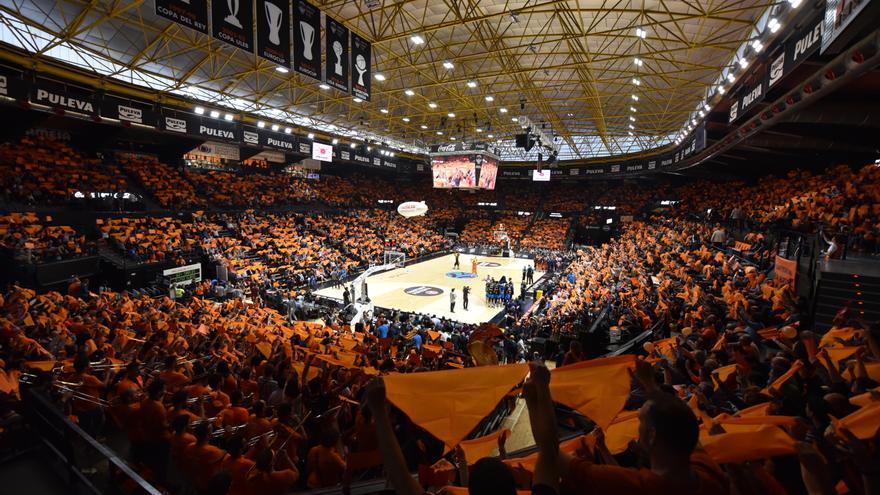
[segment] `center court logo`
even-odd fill
[[[452,278],[461,279],[476,278],[477,274],[461,271],[451,271],[446,273],[447,276]]]
[[[404,291],[406,294],[416,296],[436,296],[440,295],[444,292],[441,288],[430,286],[421,285],[407,288]]]

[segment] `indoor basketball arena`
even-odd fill
[[[470,494],[855,495],[880,493],[880,0],[618,0],[18,0],[0,0],[0,395],[0,493],[36,495],[277,495]]]

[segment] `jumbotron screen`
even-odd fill
[[[479,171],[478,182],[479,188],[482,189],[494,190],[498,171],[498,163],[496,159],[482,154],[482,163]]]
[[[432,157],[433,188],[477,188],[476,171],[476,166],[472,156],[468,155],[449,155],[447,156],[436,156]]]

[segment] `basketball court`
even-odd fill
[[[498,307],[487,307],[485,299],[485,277],[490,276],[497,280],[504,276],[514,279],[514,298],[519,296],[523,266],[533,266],[532,260],[516,258],[477,256],[478,265],[476,277],[471,274],[471,266],[474,255],[460,254],[460,269],[453,269],[454,255],[451,254],[370,276],[367,279],[369,296],[375,306],[439,316],[465,323],[482,323],[490,320],[502,310]],[[324,288],[315,293],[320,296],[342,300],[342,288]],[[462,304],[462,291],[464,286],[470,286],[469,309],[465,311]],[[454,287],[456,295],[456,305],[454,314],[449,311],[449,293]],[[533,280],[538,280],[545,272],[535,271]]]

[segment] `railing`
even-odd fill
[[[56,406],[40,390],[28,389],[23,391],[24,416],[38,438],[34,439],[43,444],[49,454],[58,460],[64,466],[68,485],[72,487],[78,485],[95,494],[114,493],[119,491],[119,486],[123,484],[133,484],[131,491],[149,495],[163,495],[161,491],[145,480],[112,450],[97,441],[61,413]],[[71,494],[76,491],[71,487]]]

